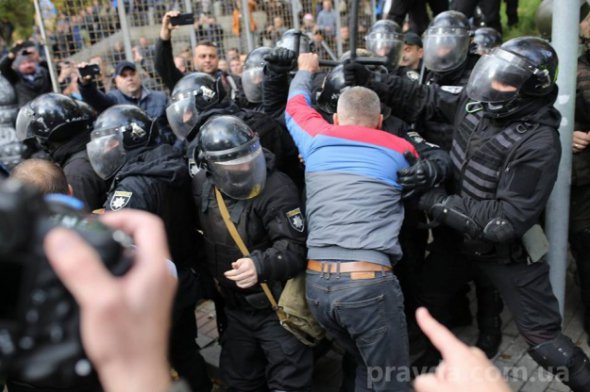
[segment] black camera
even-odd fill
[[[183,14],[180,14],[176,16],[172,17],[170,17],[170,22],[172,26],[189,25],[195,24],[194,23],[194,14],[192,13],[187,13]]]
[[[83,78],[88,76],[93,77],[97,76],[101,74],[100,66],[97,64],[89,64],[85,66],[78,69],[81,77]]]
[[[107,268],[116,276],[124,275],[132,265],[131,240],[122,232],[112,230],[93,217],[82,214],[79,200],[63,195],[49,195],[44,197],[32,189],[14,180],[0,181],[0,376],[36,385],[54,385],[62,381],[68,383],[94,374],[91,365],[84,353],[80,338],[79,321],[79,309],[74,299],[57,277],[46,258],[43,247],[44,236],[53,228],[58,226],[72,229],[97,250]]]

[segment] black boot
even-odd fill
[[[502,341],[502,334],[495,334],[485,333],[480,331],[477,341],[475,345],[477,347],[483,351],[490,360],[497,355],[499,347]]]
[[[472,325],[473,319],[471,312],[468,295],[470,290],[469,284],[465,284],[452,298],[448,310],[450,314],[450,320],[447,326],[450,328],[455,328],[460,327]]]
[[[529,355],[540,365],[545,369],[554,374],[566,385],[571,388],[573,392],[585,392],[590,391],[590,361],[583,351],[572,342],[570,338],[560,333],[555,339],[538,345],[533,347],[529,350]]]

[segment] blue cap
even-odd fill
[[[135,71],[137,70],[135,63],[127,61],[120,61],[116,66],[114,75],[116,76],[120,76],[123,71],[123,70],[128,69]]]

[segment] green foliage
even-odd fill
[[[0,21],[7,20],[11,22],[15,28],[15,32],[13,35],[13,39],[22,38],[27,38],[32,34],[34,22],[34,6],[32,0],[0,0]]]
[[[507,19],[505,13],[505,3],[502,1],[501,13],[502,23],[504,30],[503,38],[506,40],[520,36],[531,35],[536,36],[540,34],[535,26],[535,14],[539,5],[542,0],[519,0],[518,13],[519,17],[519,21],[518,25],[511,27],[507,27]]]

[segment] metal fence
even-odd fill
[[[192,26],[182,26],[173,32],[172,38],[174,53],[186,62],[188,69],[192,70],[192,51],[197,41],[206,40],[216,43],[221,61],[220,67],[235,73],[240,73],[240,62],[251,49],[262,46],[274,46],[284,31],[291,28],[300,28],[313,39],[318,52],[323,59],[335,59],[348,49],[348,0],[128,0],[64,0],[62,9],[45,9],[43,5],[52,3],[37,0],[39,30],[45,33],[50,66],[53,66],[61,92],[76,95],[75,63],[86,62],[101,64],[102,76],[100,80],[101,87],[108,91],[112,86],[111,76],[115,65],[122,60],[134,61],[140,68],[144,82],[149,89],[166,90],[154,69],[154,44],[159,35],[163,15],[170,10],[194,14],[196,23]],[[361,0],[359,23],[359,47],[363,46],[363,33],[374,20],[375,0]],[[243,9],[248,9],[249,18],[243,17]],[[236,62],[234,49],[241,55]]]

